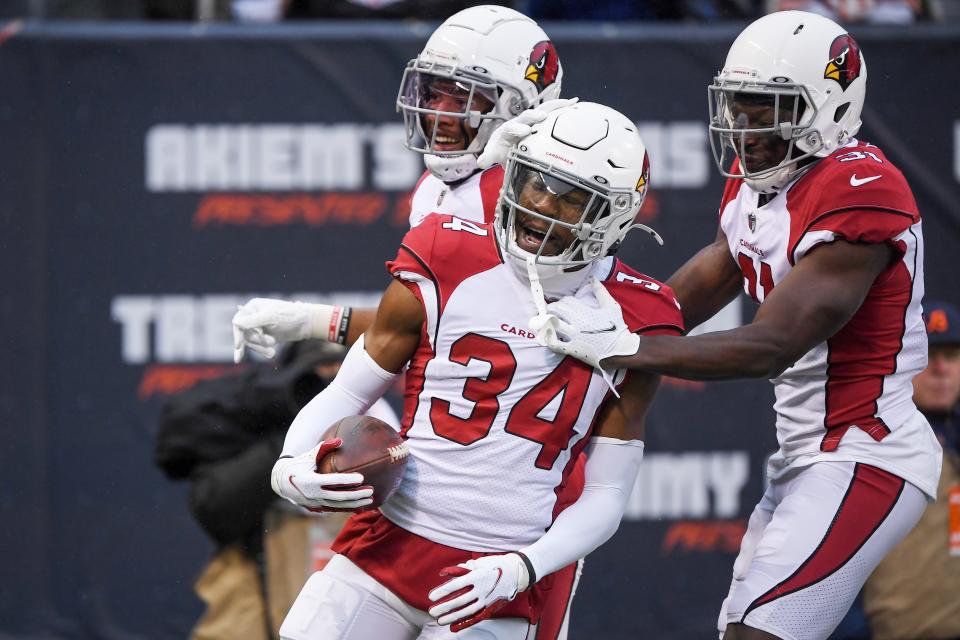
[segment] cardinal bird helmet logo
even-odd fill
[[[649,156],[645,151],[642,166],[641,174],[636,184],[635,190],[644,195],[649,185],[650,169]]]
[[[530,54],[529,63],[524,74],[525,79],[534,83],[537,87],[539,94],[556,81],[559,68],[559,62],[555,47],[551,41],[546,40],[535,44]]]
[[[844,91],[861,73],[861,59],[859,47],[855,40],[848,34],[841,34],[834,39],[830,47],[829,54],[830,58],[824,70],[824,78],[836,81]]]

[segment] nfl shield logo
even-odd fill
[[[756,214],[751,211],[748,215],[748,225],[750,229],[751,233],[755,232],[757,219]]]

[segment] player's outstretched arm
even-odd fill
[[[358,340],[347,354],[336,377],[325,389],[302,408],[288,430],[281,456],[274,466],[271,477],[273,488],[279,495],[295,503],[309,508],[327,510],[352,510],[371,504],[372,489],[361,486],[362,474],[315,474],[321,458],[339,444],[322,442],[322,435],[329,426],[343,417],[363,414],[393,383],[418,346],[424,317],[419,301],[399,281],[393,281],[384,295],[374,321],[367,333]]]
[[[858,310],[875,280],[890,265],[894,251],[886,244],[855,244],[840,240],[814,248],[796,266],[767,296],[751,323],[731,330],[690,337],[641,336],[638,352],[632,356],[611,359],[604,365],[637,368],[690,379],[728,379],[748,377],[769,378],[778,376],[814,347],[839,331]]]
[[[778,376],[816,345],[826,340],[842,328],[858,310],[875,280],[890,265],[894,250],[886,244],[855,244],[839,240],[812,249],[767,296],[751,323],[731,330],[690,337],[656,336],[641,336],[636,339],[637,351],[632,355],[607,357],[604,344],[597,345],[596,330],[591,330],[598,322],[596,309],[586,309],[581,314],[576,304],[565,306],[564,317],[558,320],[555,337],[545,345],[558,352],[580,357],[583,343],[595,344],[589,351],[604,368],[626,367],[691,379],[725,379]],[[618,308],[601,307],[613,323],[617,318],[623,325]]]
[[[609,398],[602,410],[595,435],[587,446],[586,481],[582,496],[560,515],[545,535],[532,545],[513,553],[485,556],[444,570],[443,575],[451,578],[427,595],[434,604],[428,612],[442,625],[451,624],[452,631],[456,632],[488,618],[499,608],[542,578],[585,556],[611,537],[617,529],[636,478],[643,452],[644,420],[660,379],[653,374],[635,373],[625,382],[620,399]]]
[[[298,341],[306,339],[320,339],[352,346],[373,322],[375,310],[263,298],[254,298],[239,307],[232,321],[234,344],[234,360],[238,363],[242,360],[245,350],[249,350],[267,358],[273,358],[276,354],[277,343]]]
[[[699,251],[674,273],[666,283],[673,291],[680,305],[685,327],[689,331],[709,319],[734,299],[742,289],[742,275],[729,250],[726,236],[720,228],[718,234],[714,242]]]

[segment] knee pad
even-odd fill
[[[337,640],[347,637],[368,594],[359,588],[333,576],[318,571],[308,579],[280,627],[280,640],[315,640],[319,638]]]

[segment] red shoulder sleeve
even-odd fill
[[[685,332],[681,311],[672,290],[664,284],[632,269],[616,259],[611,275],[602,283],[621,306],[626,323],[631,331],[645,335],[681,335]]]
[[[433,260],[434,245],[441,222],[441,216],[434,214],[430,214],[420,224],[412,228],[405,234],[395,259],[386,263],[387,270],[392,276],[397,277],[402,273],[415,273],[426,278],[434,279],[430,265]]]
[[[503,167],[498,164],[487,169],[481,174],[480,181],[480,192],[483,209],[483,221],[486,223],[492,223],[495,215],[496,206],[503,183],[504,175]]]
[[[438,295],[441,310],[457,286],[469,277],[499,265],[502,261],[492,228],[485,224],[479,225],[450,215],[430,214],[421,224],[409,230],[404,237],[396,258],[386,263],[387,270],[395,277],[405,280],[402,274],[412,273],[433,282]]]
[[[816,245],[838,239],[861,243],[889,243],[897,249],[894,239],[920,220],[920,215],[911,190],[902,173],[886,159],[878,148],[871,145],[862,144],[854,147],[845,147],[822,161],[796,184],[787,195],[787,206],[791,216],[790,246],[788,255],[794,263]]]

